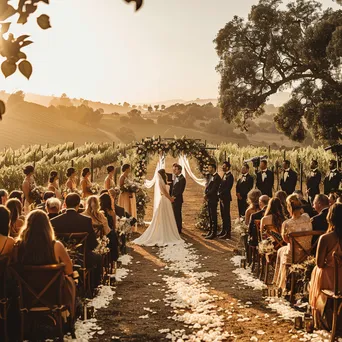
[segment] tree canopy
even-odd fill
[[[296,141],[304,141],[309,129],[316,139],[332,142],[338,141],[341,137],[342,121],[342,79],[341,68],[342,46],[342,10],[323,9],[320,2],[316,0],[293,0],[284,6],[280,0],[259,0],[259,4],[252,6],[247,21],[236,16],[220,30],[215,40],[216,48],[220,60],[216,70],[221,74],[220,91],[220,105],[222,116],[229,122],[235,122],[242,128],[247,129],[247,120],[261,115],[264,111],[263,107],[269,96],[285,89],[290,89],[293,97],[280,108],[275,118],[277,128]]]

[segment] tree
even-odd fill
[[[16,105],[24,102],[25,97],[25,93],[22,91],[18,91],[10,95],[7,101],[7,105],[8,107],[12,107]]]
[[[165,110],[166,106],[165,105],[161,105],[161,110]]]
[[[275,118],[277,128],[295,141],[304,141],[309,129],[315,138],[332,142],[341,138],[342,122],[342,83],[340,77],[342,50],[342,11],[323,10],[320,2],[316,0],[293,0],[284,7],[281,0],[259,0],[258,4],[252,7],[247,20],[235,16],[218,34],[215,40],[216,48],[220,61],[216,69],[221,75],[219,103],[222,115],[229,123],[234,121],[240,128],[247,129],[246,120],[256,117],[264,113],[264,105],[270,95],[288,88],[295,87],[292,91],[292,98],[280,108]]]
[[[152,106],[150,104],[147,108],[147,109],[150,114],[153,110]]]
[[[155,111],[158,111],[159,107],[159,105],[154,105]]]
[[[129,108],[130,106],[131,105],[127,102],[124,102],[123,105],[124,108]]]

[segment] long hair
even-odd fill
[[[282,205],[280,200],[277,198],[272,198],[269,202],[267,208],[265,212],[265,216],[270,215],[272,215],[272,224],[280,231],[283,221],[284,223],[285,217]]]
[[[292,215],[297,211],[299,211],[303,208],[302,203],[296,194],[291,194],[293,195],[289,195],[286,200],[288,210],[290,214],[291,215]]]
[[[279,199],[282,205],[283,209],[283,211],[286,217],[290,216],[289,215],[288,208],[287,209],[287,204],[286,200],[287,196],[286,192],[280,190],[276,192],[274,197]]]
[[[0,234],[4,236],[8,236],[10,231],[10,213],[8,209],[5,206],[1,205],[0,206]]]
[[[66,175],[67,177],[71,177],[73,173],[74,174],[76,171],[76,169],[72,167],[71,167],[67,169]]]
[[[87,207],[85,212],[83,213],[86,215],[90,217],[94,220],[98,222],[101,222],[100,207],[99,201],[97,197],[98,196],[89,196],[87,200]]]
[[[22,213],[22,203],[16,198],[12,198],[7,201],[6,206],[9,209],[10,213],[10,227],[12,228],[15,224],[19,217]]]
[[[329,226],[329,231],[333,231],[336,233],[340,240],[342,239],[342,204],[340,203],[336,203],[331,206],[327,215],[327,219]]]
[[[166,173],[165,169],[160,169],[158,172],[161,176],[165,183],[166,184],[167,184],[167,180]]]
[[[108,193],[104,193],[100,195],[99,199],[100,205],[100,209],[106,213],[108,213],[108,211],[112,211],[113,210],[112,205],[112,201],[110,195]]]
[[[252,189],[248,194],[247,196],[247,200],[248,204],[254,208],[258,208],[259,206],[259,198],[260,198],[262,194],[260,190],[256,189]]]
[[[55,234],[48,217],[46,213],[40,210],[33,210],[27,217],[25,225],[23,226],[19,235],[19,249],[18,253],[19,259],[18,261],[24,264],[33,265],[45,265],[58,263],[57,262],[54,251],[53,241],[55,240]]]

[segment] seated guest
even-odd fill
[[[9,236],[10,234],[10,213],[8,209],[4,206],[0,204],[0,256],[6,255],[10,255],[13,249],[15,242],[13,238]]]
[[[49,198],[46,202],[46,211],[50,220],[53,218],[57,217],[61,212],[60,213],[61,207],[61,201],[57,198]]]
[[[302,208],[304,213],[306,213],[311,217],[312,217],[316,214],[313,209],[309,202],[304,199],[303,192],[300,190],[295,190],[293,194],[297,195],[302,204]]]
[[[320,194],[315,196],[313,204],[314,208],[318,214],[311,219],[312,225],[313,230],[318,231],[326,231],[328,228],[327,216],[329,208],[329,197],[323,194]]]
[[[288,213],[287,205],[286,201],[287,195],[285,191],[280,190],[276,192],[274,197],[279,199],[282,205],[285,218],[289,218],[290,216],[289,211]]]
[[[262,194],[260,190],[256,189],[254,189],[250,191],[247,196],[247,202],[249,205],[245,213],[245,223],[247,226],[250,222],[250,216],[260,210],[259,203],[259,199]]]
[[[325,294],[321,292],[322,289],[334,291],[334,260],[333,253],[335,252],[342,253],[342,204],[336,203],[329,210],[327,217],[329,228],[328,232],[320,237],[319,239],[316,256],[316,265],[311,275],[311,278],[309,292],[309,304],[311,306],[316,328],[319,329],[323,328],[324,329],[331,330],[332,304]],[[339,281],[338,288],[342,290],[342,269],[340,266],[338,275]],[[337,322],[337,327],[342,327],[342,316],[339,314],[339,322]]]
[[[5,205],[7,201],[8,197],[8,192],[6,190],[2,189],[0,191],[0,205]]]
[[[37,209],[41,210],[46,212],[46,201],[50,198],[55,198],[56,196],[54,192],[52,191],[46,191],[43,196],[42,203],[38,204],[36,208]]]
[[[274,277],[273,281],[278,288],[285,290],[287,272],[286,267],[286,263],[292,263],[292,246],[289,239],[289,234],[294,232],[298,232],[311,231],[312,229],[310,218],[307,214],[302,212],[302,204],[297,195],[293,194],[287,197],[288,210],[291,216],[291,218],[285,221],[282,226],[282,238],[288,244],[285,246],[280,248],[277,252],[277,257]],[[304,237],[298,239],[303,248],[308,249],[311,247],[311,237]],[[295,249],[295,258],[298,259],[302,255],[303,251],[296,244]]]
[[[338,197],[336,193],[334,192],[330,192],[328,196],[329,200],[329,202],[330,206],[331,206],[337,202]]]
[[[19,190],[13,190],[10,194],[8,198],[10,199],[15,198],[17,198],[22,204],[23,206],[24,200],[24,195],[23,191]]]
[[[262,209],[251,215],[249,226],[249,245],[253,246],[257,246],[258,245],[258,241],[257,230],[255,223],[256,220],[261,220],[265,214],[266,209],[269,201],[269,197],[266,195],[262,195],[259,199],[259,207]]]
[[[260,228],[262,232],[264,230],[263,229],[266,225],[270,225],[274,226],[280,235],[281,231],[282,223],[285,221],[285,217],[283,211],[282,205],[279,199],[277,198],[271,198],[269,202],[263,218],[261,219]]]
[[[40,210],[33,210],[28,216],[26,222],[19,235],[18,245],[15,249],[14,256],[14,262],[24,265],[47,265],[61,263],[65,263],[64,273],[65,275],[62,294],[63,298],[63,304],[69,306],[71,317],[74,318],[75,310],[75,306],[76,290],[74,281],[72,277],[73,271],[73,266],[68,253],[62,243],[56,240],[54,231],[46,214]]]
[[[111,240],[111,255],[113,260],[116,262],[119,256],[118,251],[119,242],[118,239],[118,236],[116,232],[116,215],[114,209],[113,211],[112,201],[110,195],[106,193],[102,193],[99,199],[100,201],[100,208],[102,212],[106,218],[109,226],[112,232],[109,237]]]
[[[6,206],[7,208],[10,212],[10,236],[14,238],[17,238],[19,234],[21,228],[24,224],[24,220],[25,220],[24,216],[22,215],[23,207],[22,209],[22,204],[17,198],[13,198],[8,200]]]
[[[51,223],[54,228],[56,235],[59,233],[79,233],[84,232],[88,233],[87,242],[86,244],[87,252],[86,258],[87,268],[91,268],[95,267],[96,269],[94,273],[94,282],[93,286],[95,287],[99,285],[101,277],[101,256],[92,251],[97,247],[98,243],[96,237],[92,224],[92,220],[90,218],[78,213],[79,208],[81,199],[79,195],[75,193],[71,193],[66,196],[65,202],[66,206],[66,212],[52,219],[51,218]]]

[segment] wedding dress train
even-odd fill
[[[179,235],[175,219],[171,202],[167,197],[168,193],[168,187],[165,183],[161,176],[158,174],[155,190],[160,194],[160,198],[159,198],[157,203],[155,203],[156,208],[153,215],[152,221],[150,225],[144,233],[138,238],[133,241],[133,243],[144,246],[162,246],[182,243],[184,242]]]

